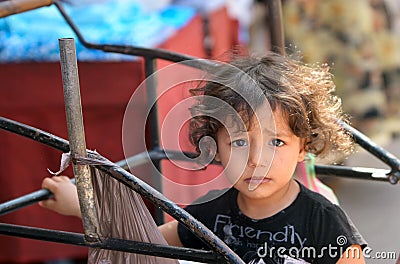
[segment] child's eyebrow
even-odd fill
[[[264,133],[271,136],[282,137],[291,137],[292,135],[293,134],[288,131],[284,130],[276,131],[272,129],[268,128],[264,128],[263,133]],[[245,129],[237,129],[233,131],[230,131],[230,134],[234,136],[240,135],[244,133],[248,133],[249,131]]]
[[[288,132],[290,131],[282,130],[278,131],[270,129],[271,128],[265,128],[263,131],[263,132],[268,134],[269,135],[273,135],[279,137],[291,137],[292,135],[292,134]]]
[[[231,133],[231,134],[235,136],[235,135],[239,135],[245,133],[249,132],[248,131],[244,129],[238,129],[234,131],[229,132]]]

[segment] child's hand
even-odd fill
[[[70,215],[74,216],[81,217],[81,215],[78,196],[76,187],[71,181],[69,177],[63,176],[56,176],[51,178],[45,178],[42,183],[42,188],[46,188],[50,190],[54,194],[54,198],[39,202],[39,205],[43,207],[64,215]]]

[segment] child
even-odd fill
[[[190,139],[203,158],[215,154],[215,160],[222,164],[225,174],[232,183],[233,188],[210,192],[187,207],[187,211],[213,231],[247,263],[365,263],[361,250],[366,244],[348,217],[339,207],[320,195],[309,190],[293,178],[297,163],[303,161],[308,153],[321,156],[335,150],[345,152],[351,149],[351,139],[338,124],[336,119],[341,117],[341,105],[339,99],[330,94],[334,89],[329,72],[323,67],[312,68],[285,57],[272,53],[262,58],[240,58],[220,67],[205,85],[192,91],[194,95],[199,95],[199,102],[190,109],[193,115],[190,126]],[[41,202],[41,206],[64,214],[81,216],[75,190],[67,177],[52,177],[44,180],[42,186],[51,190],[55,195],[55,199]],[[175,220],[160,226],[160,230],[170,245],[198,248],[204,247],[201,241],[187,229]],[[206,137],[213,139],[216,144],[210,144]],[[69,202],[68,208],[64,207]]]

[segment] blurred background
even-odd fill
[[[305,63],[327,63],[331,68],[337,88],[337,94],[342,98],[345,112],[350,115],[352,125],[382,146],[400,158],[400,0],[282,0],[282,11],[287,53],[297,54]],[[97,0],[75,1],[70,0],[62,3],[68,13],[77,24],[86,39],[94,43],[130,45],[152,48],[161,48],[203,58],[218,58],[231,49],[239,45],[255,53],[262,53],[271,49],[270,36],[271,27],[265,1],[243,0],[196,1],[184,0],[143,1],[137,0]],[[58,37],[75,37],[71,30],[54,7],[50,6],[0,19],[0,110],[3,116],[37,127],[66,138],[66,132],[59,64]],[[92,146],[115,162],[124,158],[120,140],[123,112],[131,94],[144,78],[141,58],[89,50],[77,42],[77,55],[79,62],[88,147]],[[400,231],[398,227],[400,191],[398,187],[385,182],[347,179],[327,176],[321,179],[334,190],[342,206],[350,216],[375,252],[400,252]],[[2,187],[0,202],[37,190],[50,164],[57,164],[60,154],[0,130],[0,167],[0,183]],[[86,249],[0,236],[0,263],[71,263],[86,262]],[[55,215],[35,205],[0,218],[1,222],[22,224],[81,232],[80,221]],[[388,169],[384,164],[361,148],[357,148],[355,153],[341,162],[345,165]],[[394,259],[369,259],[366,263],[395,263]],[[158,67],[166,66],[165,62],[159,62]]]
[[[287,45],[288,48],[298,49],[302,52],[304,61],[309,63],[320,62],[330,64],[337,88],[337,93],[343,100],[344,111],[350,115],[352,125],[368,136],[375,142],[389,150],[399,158],[400,152],[400,105],[400,0],[358,0],[352,1],[336,0],[320,1],[316,0],[296,1],[283,1],[283,13]],[[399,253],[400,232],[392,220],[399,217],[400,211],[398,201],[400,197],[399,188],[390,184],[370,181],[330,178],[326,181],[335,190],[340,202],[367,240],[374,251],[389,251]],[[356,152],[343,162],[347,165],[380,168],[387,168],[384,164],[359,147]],[[395,263],[394,259],[369,259],[366,263]]]

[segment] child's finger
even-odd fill
[[[49,199],[47,200],[41,201],[38,203],[41,207],[46,208],[51,210],[52,209],[55,207],[55,203],[56,203],[53,199]]]
[[[60,181],[53,179],[57,177],[52,177],[54,178],[45,178],[42,183],[42,188],[44,188],[48,189],[52,192],[54,193],[54,191],[55,191],[57,187],[60,182],[58,182]]]
[[[49,184],[50,186],[52,181],[54,181],[50,178],[46,177],[42,182],[42,183],[41,187],[44,188],[48,188]]]
[[[62,176],[55,176],[51,178],[53,181],[58,182],[63,182],[70,181],[69,177],[61,175]]]

